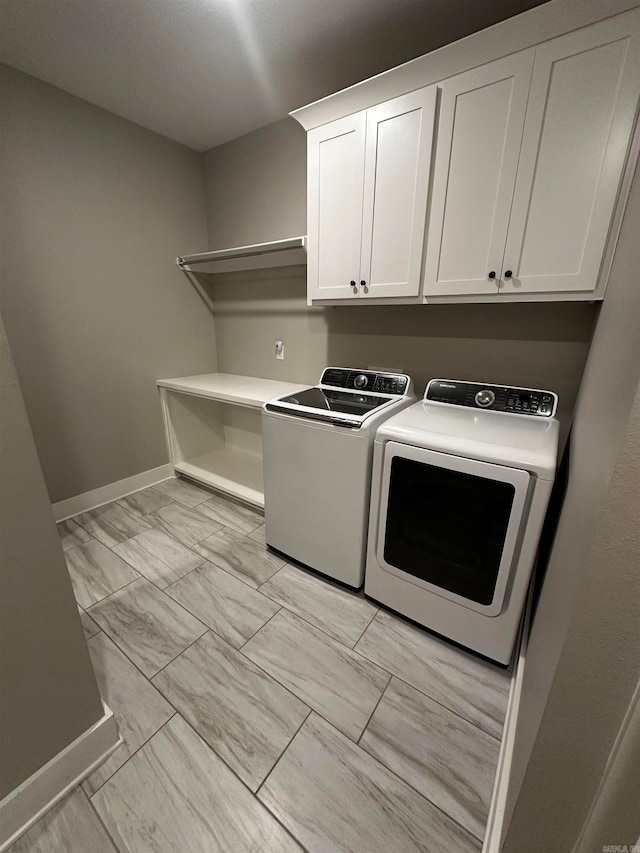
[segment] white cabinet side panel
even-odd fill
[[[430,220],[425,268],[425,295],[447,295],[497,293],[514,187],[533,61],[533,51],[529,50],[497,61],[445,81],[441,85],[442,91]],[[488,279],[489,271],[495,271],[495,278]]]
[[[355,294],[350,282],[360,280],[360,257],[366,115],[362,113],[319,128],[308,134],[308,293],[310,299],[328,299],[353,298]]]
[[[640,91],[640,13],[634,12],[554,40],[537,49],[510,226],[504,260],[505,269],[513,269],[513,279],[504,281],[504,292],[595,290],[629,142]]]

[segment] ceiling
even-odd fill
[[[539,4],[540,0],[0,0],[0,61],[32,75],[201,152],[284,117],[291,110]]]

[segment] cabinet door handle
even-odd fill
[[[357,292],[357,284],[355,280],[351,280],[350,283],[351,287],[354,289],[354,292]]]
[[[491,280],[495,279],[496,275],[496,272],[492,270],[488,274],[488,278]]]
[[[504,276],[505,279],[511,279],[513,274],[512,269],[511,271],[510,269],[505,271]]]

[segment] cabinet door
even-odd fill
[[[309,299],[330,299],[353,298],[358,295],[359,287],[352,288],[350,281],[359,282],[365,143],[366,114],[362,112],[309,131],[308,138],[308,240],[307,254]]]
[[[417,296],[420,288],[420,278],[430,172],[437,90],[437,86],[431,86],[394,99],[367,111],[364,189],[360,275],[362,280],[361,295],[367,297]]]
[[[441,102],[425,268],[425,295],[457,295],[497,293],[514,187],[533,61],[533,50],[527,50],[469,71],[441,83]]]
[[[514,277],[504,279],[504,292],[587,291],[595,290],[640,93],[639,11],[635,11],[551,41],[537,48],[510,225],[504,259],[504,270],[511,270]]]

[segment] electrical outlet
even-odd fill
[[[275,341],[275,352],[277,360],[284,360],[284,341]]]

